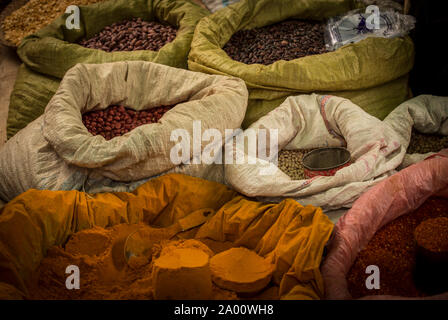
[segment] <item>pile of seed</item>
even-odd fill
[[[415,266],[416,250],[414,235],[414,231],[421,222],[428,219],[440,217],[448,217],[448,199],[432,197],[428,199],[423,205],[413,212],[402,216],[391,222],[379,230],[370,241],[366,247],[359,253],[347,276],[348,286],[350,292],[353,298],[358,298],[368,295],[395,295],[411,297],[425,296],[426,294],[417,289],[415,284],[413,271]],[[380,273],[380,289],[367,290],[365,282],[367,277],[366,270],[368,265],[375,265],[379,267]],[[440,234],[443,237],[447,235]]]
[[[322,23],[296,20],[289,20],[277,24],[249,30],[241,30],[235,33],[222,49],[234,60],[248,64],[261,64],[268,65],[280,60],[284,60],[288,61],[310,55],[320,54],[326,52],[324,37],[324,27]]]
[[[148,50],[157,51],[166,44],[171,42],[176,38],[177,29],[169,25],[161,24],[157,22],[148,22],[138,18],[134,18],[134,19],[118,22],[106,27],[100,32],[92,38],[86,40],[82,40],[79,44],[85,47],[95,49],[100,49],[108,52],[121,51]]]
[[[303,158],[306,154],[314,149],[310,149],[308,150],[281,150],[278,154],[278,165],[279,169],[289,176],[292,180],[301,180],[306,179],[304,172],[303,162]]]
[[[408,154],[419,153],[423,154],[430,152],[438,152],[443,149],[448,147],[448,136],[443,136],[435,134],[424,134],[417,131],[413,130],[411,135],[411,139],[407,151]]]
[[[105,0],[31,0],[10,15],[4,19],[2,26],[5,35],[5,39],[15,45],[18,46],[25,36],[32,34],[51,23],[54,19],[63,14],[68,6],[73,5],[86,5],[103,1]]]
[[[135,111],[129,108],[115,105],[116,106],[111,106],[103,110],[88,112],[82,115],[82,119],[83,123],[92,135],[102,135],[107,141],[115,137],[120,136],[130,131],[139,126],[158,122],[167,111],[175,106],[162,106],[140,111]]]

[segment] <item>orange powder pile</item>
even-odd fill
[[[113,299],[154,299],[154,264],[161,255],[176,249],[200,250],[211,258],[217,254],[232,248],[232,243],[216,241],[208,239],[192,240],[168,240],[164,239],[154,244],[150,261],[141,261],[130,259],[128,264],[125,259],[124,250],[125,242],[129,234],[143,227],[143,224],[121,224],[107,229],[96,227],[73,234],[65,245],[51,247],[30,281],[28,299],[98,299],[102,300]],[[233,291],[227,290],[212,283],[210,296],[206,299],[225,300],[248,299],[278,299],[278,286],[270,286],[256,295],[242,296]],[[66,279],[71,275],[65,273],[68,265],[77,265],[80,271],[80,289],[74,289],[70,290],[66,288]]]
[[[448,217],[437,217],[439,218],[428,219],[423,222],[416,228],[414,232],[415,238],[418,244],[424,248],[435,253],[440,252],[448,252]]]
[[[273,271],[272,265],[254,252],[243,247],[233,248],[215,255],[210,261],[210,265],[213,281],[220,287],[225,289],[243,293],[248,293],[261,291],[263,289],[268,285],[271,279]]]
[[[42,261],[32,285],[29,289],[30,299],[152,299],[151,276],[151,270],[148,264],[136,269],[131,268],[127,265],[124,255],[124,243],[128,235],[137,229],[138,225],[121,224],[109,229],[96,228],[76,233],[67,243],[65,247],[55,246],[49,249],[46,256]],[[80,271],[80,290],[67,290],[65,283],[68,276],[65,272],[68,265],[77,265]]]

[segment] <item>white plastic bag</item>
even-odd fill
[[[391,38],[404,36],[410,32],[414,27],[416,21],[415,18],[409,15],[404,15],[391,10],[382,10],[377,6],[370,6],[365,10],[353,10],[344,15],[331,18],[327,21],[324,34],[325,38],[325,44],[328,51],[333,51],[347,44],[358,42],[369,37],[378,37]],[[374,18],[377,13],[378,20]],[[372,9],[375,11],[370,11]]]
[[[207,8],[213,13],[227,6],[236,2],[241,1],[239,0],[202,0],[202,1]]]

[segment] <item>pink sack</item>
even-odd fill
[[[327,257],[324,262],[322,268],[327,299],[352,299],[348,289],[346,277],[359,252],[366,246],[377,230],[398,217],[416,209],[430,197],[436,195],[448,198],[448,148],[391,176],[373,187],[359,198],[345,215],[341,217],[335,227],[335,235]],[[409,297],[370,295],[361,299],[414,299]],[[436,296],[426,297],[426,299],[448,299],[448,292]]]

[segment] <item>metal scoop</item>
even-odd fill
[[[149,226],[145,226],[132,233],[127,237],[124,247],[124,254],[126,262],[129,264],[129,260],[133,257],[139,258],[144,264],[151,260],[153,245],[163,240],[169,240],[179,233],[186,231],[201,225],[208,221],[215,213],[214,209],[206,208],[192,212],[169,227],[163,228],[154,228]]]

